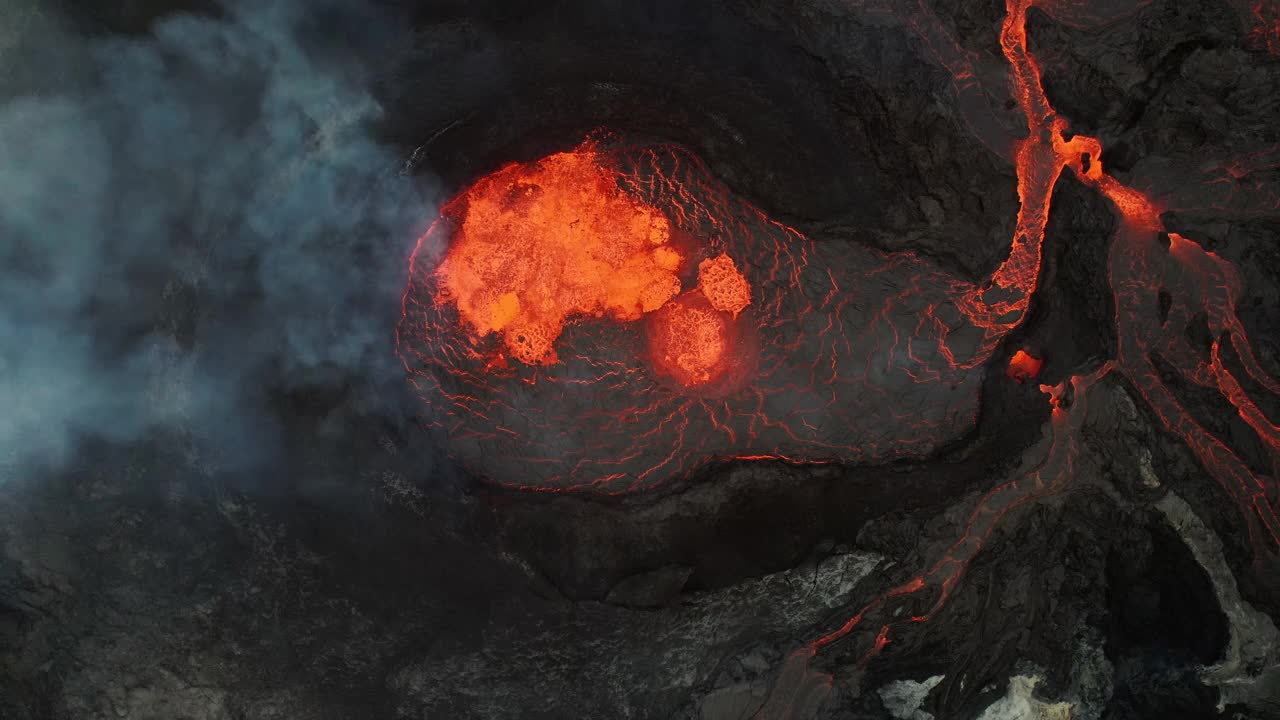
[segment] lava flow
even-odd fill
[[[1028,136],[1014,145],[1021,203],[1013,254],[1028,236],[1038,244],[1043,232],[1053,186],[1065,168],[1111,201],[1119,221],[1109,254],[1109,277],[1115,300],[1118,355],[1093,372],[1056,387],[1041,386],[1053,407],[1051,442],[1043,460],[1020,477],[997,487],[982,498],[958,541],[925,571],[879,596],[841,626],[793,654],[758,718],[790,717],[797,708],[821,698],[830,687],[831,676],[809,670],[810,659],[822,649],[847,637],[873,617],[895,618],[908,600],[932,591],[934,597],[925,614],[908,614],[906,622],[925,622],[940,609],[998,521],[1014,507],[1060,490],[1070,481],[1089,387],[1113,371],[1127,377],[1167,430],[1181,438],[1240,508],[1259,554],[1272,554],[1280,544],[1280,526],[1270,497],[1276,495],[1276,481],[1253,474],[1237,454],[1195,420],[1169,387],[1169,371],[1192,384],[1218,391],[1272,453],[1280,453],[1280,430],[1258,407],[1240,380],[1246,379],[1260,392],[1280,396],[1280,383],[1263,369],[1234,310],[1241,284],[1232,265],[1188,238],[1165,231],[1161,217],[1163,211],[1197,209],[1191,203],[1164,207],[1103,171],[1100,141],[1070,132],[1069,123],[1055,112],[1041,87],[1041,71],[1027,49],[1026,13],[1038,0],[1009,0],[999,42],[1012,70],[1012,86],[1027,120]],[[947,34],[922,6],[909,14],[908,23],[933,43]],[[884,620],[867,639],[864,664],[890,643],[895,620]],[[1021,382],[1040,370],[1038,361],[1021,351],[1012,360],[1007,374]],[[1198,346],[1187,329],[1204,322],[1210,338],[1207,347]],[[1223,357],[1226,348],[1232,348],[1239,371],[1229,368]],[[974,77],[968,71],[956,74],[956,83],[971,87]],[[1062,4],[1044,2],[1050,14]],[[959,50],[938,56],[960,58]]]

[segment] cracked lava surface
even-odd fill
[[[1011,85],[1027,121],[1028,136],[1011,147],[1019,178],[1019,233],[1030,231],[1042,239],[1053,186],[1065,169],[1110,200],[1118,221],[1107,261],[1116,310],[1117,356],[1055,387],[1041,386],[1053,408],[1047,447],[1040,459],[982,497],[956,542],[922,572],[876,597],[842,625],[793,653],[757,718],[782,718],[815,706],[832,689],[833,676],[809,668],[817,653],[866,629],[857,646],[863,666],[886,648],[899,624],[928,622],[945,604],[966,569],[1003,518],[1016,507],[1056,493],[1071,482],[1090,387],[1113,372],[1129,380],[1167,430],[1181,439],[1239,507],[1257,556],[1273,556],[1280,546],[1280,524],[1276,517],[1277,480],[1253,473],[1233,450],[1198,423],[1170,389],[1170,372],[1183,381],[1219,392],[1273,454],[1280,451],[1280,434],[1244,388],[1246,382],[1259,394],[1280,395],[1280,383],[1260,366],[1235,309],[1241,283],[1232,265],[1191,239],[1166,231],[1160,215],[1171,210],[1207,209],[1238,214],[1274,206],[1274,189],[1241,182],[1232,185],[1225,202],[1216,202],[1213,192],[1197,204],[1176,202],[1191,186],[1222,186],[1227,178],[1158,178],[1148,182],[1167,186],[1162,202],[1104,173],[1099,140],[1072,133],[1069,122],[1054,111],[1041,85],[1040,70],[1028,49],[1025,26],[1028,8],[1042,6],[1046,12],[1062,11],[1063,3],[1009,0],[1000,38],[1002,52],[1011,67]],[[949,39],[935,17],[922,6],[907,13],[910,22],[925,37]],[[1007,373],[1011,380],[1026,382],[1039,370],[1038,361],[1021,351],[1012,357]],[[960,94],[975,87],[976,77],[962,62],[950,63]],[[1198,347],[1186,330],[1200,320],[1208,324],[1210,346]],[[1088,3],[1068,3],[1074,23],[1088,23]],[[952,43],[938,58],[962,58],[964,53]],[[1249,173],[1238,173],[1239,162],[1229,162],[1227,173],[1240,182]],[[1222,357],[1230,348],[1235,367],[1228,369]],[[1254,166],[1273,168],[1275,159]],[[1098,23],[1115,19],[1098,14]]]
[[[1090,387],[1111,373],[1127,378],[1169,432],[1181,439],[1239,507],[1258,553],[1272,553],[1280,543],[1276,481],[1252,472],[1234,451],[1191,416],[1170,387],[1170,376],[1220,393],[1271,452],[1280,452],[1280,431],[1254,401],[1254,394],[1280,394],[1280,383],[1260,365],[1234,308],[1241,287],[1234,267],[1190,238],[1166,231],[1161,216],[1171,210],[1208,210],[1236,216],[1276,205],[1275,189],[1250,181],[1252,172],[1276,167],[1276,152],[1209,165],[1205,177],[1143,177],[1128,186],[1103,170],[1101,142],[1075,133],[1046,97],[1026,36],[1026,11],[1034,6],[1075,26],[1124,20],[1096,4],[1008,0],[999,42],[1011,90],[1026,120],[1026,136],[1017,140],[993,136],[981,102],[1002,94],[979,79],[978,58],[959,46],[922,2],[899,6],[859,3],[865,11],[893,14],[916,30],[938,63],[950,71],[964,119],[983,143],[1016,166],[1021,205],[1008,257],[988,280],[975,284],[950,276],[924,258],[805,237],[740,200],[680,148],[586,145],[568,154],[595,167],[595,189],[631,210],[629,247],[666,247],[679,258],[640,262],[663,280],[634,279],[643,299],[624,312],[599,303],[568,318],[553,339],[557,362],[514,362],[446,288],[449,273],[421,260],[446,245],[461,230],[465,238],[473,194],[495,178],[536,176],[562,155],[526,166],[511,165],[458,196],[419,244],[400,328],[401,354],[424,398],[447,401],[436,421],[448,430],[458,457],[488,478],[541,490],[590,489],[611,493],[645,489],[716,459],[779,459],[797,462],[877,462],[926,454],[961,435],[974,421],[980,372],[999,342],[1022,321],[1036,283],[1053,187],[1066,169],[1110,201],[1118,220],[1108,259],[1118,344],[1116,357],[1045,392],[1053,411],[1043,456],[982,497],[957,541],[918,575],[883,592],[843,624],[796,651],[758,717],[788,717],[831,689],[831,676],[808,669],[818,651],[857,636],[866,662],[890,644],[897,623],[926,621],[940,608],[1001,519],[1016,506],[1053,494],[1069,483]],[[740,297],[729,305],[694,276],[694,267],[721,267]],[[1006,371],[1009,381],[1029,382],[1040,370],[1040,359],[1016,353]],[[1258,46],[1275,53],[1270,20],[1255,12]],[[1202,320],[1210,331],[1206,348],[1194,343],[1185,329]],[[636,259],[623,258],[601,273],[608,277]]]
[[[575,490],[616,493],[648,489],[717,459],[775,459],[793,462],[876,462],[926,455],[973,427],[984,363],[1026,309],[1039,265],[1039,242],[1022,243],[988,284],[970,284],[911,253],[887,254],[853,243],[809,239],[736,197],[694,157],[674,146],[636,147],[597,141],[532,163],[509,165],[476,183],[450,202],[418,245],[399,332],[401,356],[427,403],[448,409],[433,419],[449,433],[451,450],[470,469],[495,482],[548,491]],[[446,247],[442,262],[424,261]]]

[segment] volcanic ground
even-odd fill
[[[1280,5],[1270,0],[911,0],[642,0],[293,2],[0,0],[0,100],[0,593],[0,717],[20,719],[238,720],[360,718],[840,718],[951,719],[1280,717],[1280,72]]]

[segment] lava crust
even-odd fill
[[[971,429],[975,420],[982,366],[1031,293],[1019,285],[1004,293],[976,287],[912,253],[886,253],[849,243],[814,240],[766,216],[711,177],[698,160],[676,146],[630,146],[587,145],[527,166],[511,165],[477,182],[453,200],[418,245],[399,331],[401,356],[428,405],[448,408],[435,422],[448,431],[453,452],[467,467],[494,482],[532,489],[616,493],[651,488],[718,459],[779,459],[798,463],[875,462],[927,455]],[[539,199],[561,197],[559,177],[542,186],[531,180],[551,168],[578,167],[588,159],[597,166],[588,176],[595,190],[635,218],[607,230]],[[1035,265],[1038,246],[1028,242],[1002,269],[999,282],[1012,284]],[[547,238],[569,238],[575,250],[552,256],[519,240],[532,228]],[[462,270],[477,235],[492,232],[477,273]],[[577,248],[623,247],[618,257],[593,256],[591,270],[582,272]],[[490,219],[486,196],[506,197],[500,221]],[[526,267],[562,281],[565,285],[544,289]],[[615,278],[627,278],[621,301],[607,300]],[[627,232],[630,222],[636,233],[616,242],[591,234]],[[476,209],[492,226],[473,231]],[[524,316],[550,318],[531,331]],[[555,310],[529,316],[529,305]],[[489,335],[509,326],[503,343]]]

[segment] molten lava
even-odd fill
[[[554,345],[568,321],[581,316],[606,316],[628,322],[657,309],[680,292],[679,270],[685,258],[669,244],[672,227],[664,214],[624,193],[590,148],[559,153],[530,164],[511,164],[478,182],[445,210],[459,225],[439,270],[439,299],[455,303],[461,316],[478,337],[500,332],[509,354],[528,365],[558,363]]]
[[[1023,350],[1018,350],[1011,358],[1006,373],[1008,377],[1021,384],[1037,377],[1043,366],[1043,360],[1035,357]]]
[[[734,319],[730,312],[707,298],[701,290],[695,289],[681,295],[655,312],[650,321],[649,350],[653,363],[659,372],[688,387],[704,386],[719,378],[727,367],[728,356],[735,343]]]
[[[1058,115],[1043,92],[1040,69],[1027,48],[1026,11],[1035,5],[1055,15],[1072,8],[1074,25],[1109,21],[1108,16],[1092,14],[1093,5],[1041,0],[1007,0],[1000,43],[1029,133],[1012,147],[1021,205],[1010,257],[992,277],[992,285],[1010,292],[1012,300],[988,300],[981,286],[967,293],[959,307],[990,339],[1020,322],[1036,274],[1054,184],[1065,169],[1111,201],[1119,221],[1108,259],[1119,343],[1118,356],[1088,373],[1056,386],[1040,385],[1051,406],[1051,440],[1044,459],[1014,479],[992,489],[978,504],[959,539],[928,568],[875,598],[841,626],[793,653],[758,718],[789,717],[797,698],[807,693],[826,694],[832,685],[832,676],[809,669],[809,661],[822,649],[849,636],[869,618],[879,618],[879,629],[866,636],[862,665],[884,650],[895,624],[927,621],[944,605],[972,559],[981,551],[997,523],[1015,507],[1060,491],[1072,478],[1090,387],[1112,372],[1126,376],[1167,430],[1181,438],[1239,507],[1260,557],[1280,547],[1280,519],[1268,494],[1276,492],[1276,480],[1255,475],[1232,449],[1201,426],[1179,402],[1151,358],[1158,355],[1180,378],[1221,393],[1269,450],[1280,454],[1280,428],[1262,413],[1237,376],[1222,360],[1222,349],[1229,344],[1238,356],[1242,374],[1266,394],[1280,395],[1280,382],[1262,367],[1233,308],[1239,297],[1239,279],[1230,263],[1174,232],[1162,243],[1163,211],[1148,195],[1103,172],[1101,142],[1072,132],[1066,119]],[[914,7],[887,5],[886,12],[900,13],[953,75],[961,97],[976,85],[971,63],[922,2]],[[1256,21],[1249,38],[1274,54],[1280,47],[1280,25],[1271,0],[1248,0]],[[1035,376],[1042,363],[1021,350],[1012,358],[1007,374],[1020,383]],[[1196,347],[1185,330],[1199,319],[1206,321],[1213,339],[1208,350]],[[903,615],[904,605],[926,591],[934,594],[927,613]],[[1163,292],[1172,300],[1162,319],[1159,298]],[[1017,311],[1011,322],[998,315],[1002,310]],[[1272,167],[1271,158],[1256,167]]]
[[[738,270],[733,260],[727,254],[723,253],[716,257],[702,261],[698,267],[698,288],[715,309],[731,313],[735,317],[750,304],[751,296],[750,284]]]

